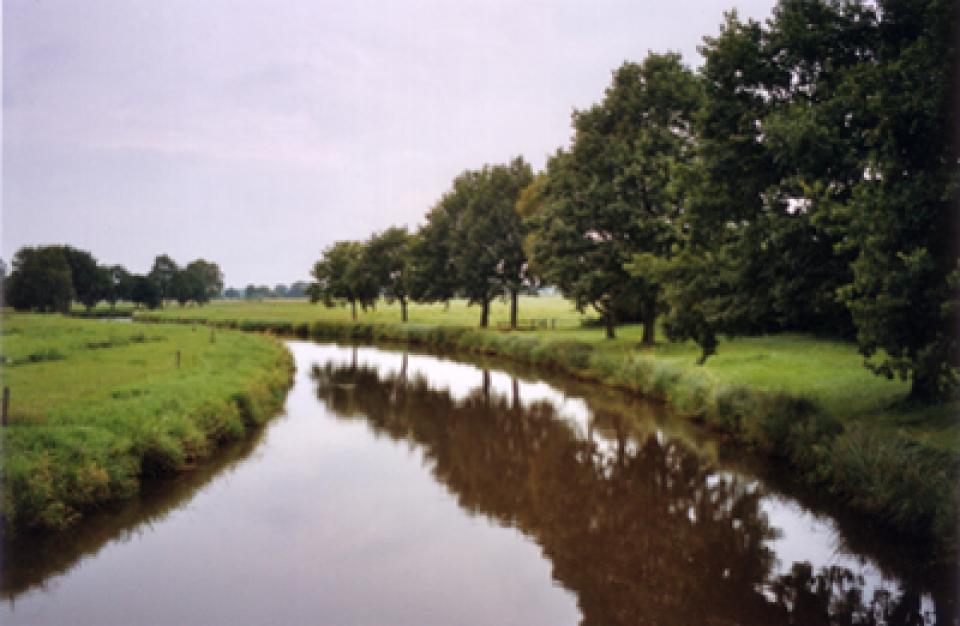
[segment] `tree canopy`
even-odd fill
[[[481,326],[487,326],[490,300],[540,282],[558,287],[581,310],[591,306],[602,315],[611,339],[619,322],[642,322],[644,343],[654,344],[658,319],[670,340],[695,340],[701,347],[700,363],[718,350],[718,336],[793,331],[856,339],[867,366],[878,374],[911,379],[913,397],[930,400],[956,390],[960,368],[960,264],[957,207],[960,172],[956,141],[956,10],[949,0],[780,0],[765,23],[726,14],[719,34],[704,38],[702,67],[693,73],[676,53],[653,54],[617,68],[600,102],[572,115],[573,141],[548,159],[546,170],[535,175],[522,159],[462,172],[427,214],[423,225],[400,246],[383,241],[387,231],[364,242],[341,242],[326,251],[315,269],[314,298],[370,304],[380,295],[431,303],[461,296],[481,306]]]
[[[602,102],[585,111],[574,113],[575,136],[570,150],[558,152],[548,163],[547,208],[536,217],[537,229],[532,242],[533,255],[546,280],[556,285],[581,308],[592,306],[606,318],[608,336],[613,337],[617,309],[635,304],[640,310],[647,344],[653,342],[660,286],[652,273],[644,273],[638,265],[632,277],[624,267],[639,253],[667,256],[677,234],[673,224],[681,210],[682,190],[676,183],[676,171],[690,159],[693,141],[693,118],[701,102],[701,88],[692,72],[684,66],[677,54],[649,55],[642,64],[626,63],[617,70]]]

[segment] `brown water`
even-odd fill
[[[137,500],[105,511],[70,532],[39,539],[22,539],[4,544],[0,624],[524,624],[848,624],[955,623],[952,585],[913,564],[909,545],[888,546],[863,529],[814,512],[749,471],[711,437],[653,405],[594,387],[389,350],[290,342],[299,369],[283,414],[247,441],[229,447],[211,464],[149,488]]]

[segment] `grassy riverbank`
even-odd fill
[[[670,403],[685,415],[702,420],[735,439],[785,463],[802,482],[830,492],[839,501],[890,528],[954,549],[957,517],[956,485],[960,474],[960,431],[957,402],[933,407],[906,404],[908,384],[876,377],[862,366],[862,360],[853,344],[798,335],[741,338],[722,342],[717,355],[698,368],[695,345],[663,343],[652,349],[639,347],[640,328],[623,326],[616,341],[605,340],[602,329],[580,324],[584,319],[565,300],[554,298],[525,298],[521,304],[521,318],[539,320],[535,331],[505,332],[496,330],[497,323],[507,320],[507,306],[499,303],[492,311],[493,331],[476,329],[477,310],[455,301],[447,310],[441,305],[411,306],[409,323],[400,325],[398,307],[383,305],[351,322],[347,309],[328,309],[303,302],[223,302],[200,308],[171,308],[140,316],[157,321],[202,321],[217,325],[321,339],[398,341],[438,349],[494,354],[637,392]]]
[[[2,318],[2,379],[11,392],[9,426],[2,431],[3,515],[11,528],[64,528],[98,504],[135,493],[142,477],[184,470],[209,453],[223,440],[240,437],[251,424],[262,422],[279,409],[291,378],[292,360],[281,344],[262,336],[177,326],[145,326],[119,322],[74,319],[51,315],[4,314]]]

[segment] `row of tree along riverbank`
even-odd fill
[[[845,422],[827,413],[813,400],[783,392],[771,392],[736,384],[718,382],[692,363],[686,365],[660,360],[636,350],[608,351],[600,344],[519,333],[503,333],[456,326],[413,324],[382,324],[318,321],[313,323],[238,319],[210,321],[211,325],[315,340],[399,342],[424,349],[500,356],[630,391],[668,403],[683,415],[701,421],[791,469],[799,482],[825,490],[851,510],[868,516],[882,526],[928,544],[932,553],[948,559],[956,555],[957,482],[960,477],[960,464],[954,452],[888,431],[882,432],[859,423]],[[143,321],[196,323],[197,319],[139,314],[136,319]]]
[[[40,315],[4,313],[0,374],[11,395],[8,425],[1,429],[3,492],[0,514],[6,531],[61,529],[74,524],[87,512],[107,502],[135,496],[143,478],[165,475],[191,468],[227,440],[239,438],[280,410],[292,379],[293,360],[282,344],[266,337],[235,332],[205,332],[185,327],[145,327]]]
[[[504,295],[514,303],[511,319],[516,326],[518,293],[541,284],[553,285],[581,310],[590,306],[602,315],[610,339],[621,322],[641,322],[649,345],[662,327],[670,338],[697,342],[703,362],[716,352],[719,336],[808,331],[857,341],[867,367],[879,375],[911,380],[913,398],[931,400],[952,396],[960,379],[960,268],[957,202],[956,8],[949,0],[863,2],[858,0],[780,0],[764,23],[728,14],[717,37],[704,37],[701,68],[693,72],[676,53],[650,54],[640,62],[624,62],[597,104],[573,113],[571,145],[557,151],[538,174],[521,158],[462,172],[431,208],[415,233],[393,227],[360,241],[339,241],[327,248],[312,269],[314,299],[365,307],[382,296],[399,300],[404,317],[407,302],[437,302],[460,296],[480,306],[480,325],[486,327],[490,301]]]

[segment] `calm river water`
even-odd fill
[[[212,462],[169,481],[146,486],[142,497],[97,515],[67,534],[4,543],[0,624],[180,625],[245,624],[415,625],[824,624],[931,624],[955,622],[953,585],[915,566],[909,547],[881,539],[854,525],[814,512],[734,460],[715,439],[654,405],[590,386],[387,349],[290,342],[299,369],[283,413],[249,440],[228,447]]]

